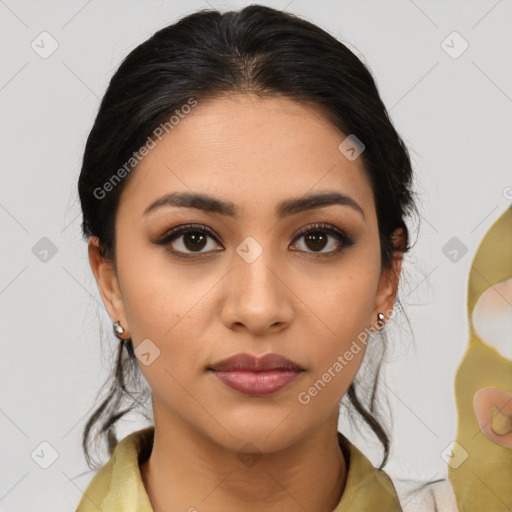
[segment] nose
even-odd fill
[[[221,317],[224,324],[228,329],[241,331],[245,329],[254,335],[262,335],[270,332],[274,333],[285,329],[291,322],[294,314],[293,301],[294,295],[292,283],[288,281],[283,269],[278,267],[276,259],[271,256],[270,251],[263,251],[254,261],[248,262],[237,254],[234,257],[233,267],[224,280],[224,284],[226,288],[225,299],[222,309]]]

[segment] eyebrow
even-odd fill
[[[199,209],[204,211],[237,218],[240,210],[234,203],[222,200],[203,193],[190,193],[174,192],[165,195],[150,204],[144,211],[144,215],[159,208],[166,206],[174,206]],[[279,203],[276,207],[276,215],[280,220],[286,217],[305,211],[335,205],[339,205],[348,206],[360,213],[365,220],[365,215],[361,206],[350,196],[337,192],[323,192],[325,193],[308,194],[301,197],[285,200]]]

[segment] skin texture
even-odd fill
[[[251,94],[222,96],[200,104],[152,149],[131,175],[121,196],[116,218],[116,267],[99,255],[97,238],[90,238],[89,260],[111,320],[120,320],[135,347],[148,338],[161,351],[150,365],[138,364],[153,392],[155,439],[153,451],[147,463],[141,466],[142,477],[155,512],[167,510],[251,510],[298,510],[319,511],[333,510],[341,498],[347,475],[346,462],[336,440],[339,402],[357,373],[365,352],[364,348],[306,405],[299,402],[296,395],[310,388],[365,329],[376,325],[377,313],[393,309],[403,253],[397,251],[391,271],[382,270],[376,213],[371,185],[360,157],[350,162],[337,148],[345,137],[313,107],[283,97],[261,98]],[[267,397],[250,397],[224,386],[206,367],[242,351],[259,356],[272,351],[293,360],[306,370],[290,387]],[[168,192],[201,192],[233,203],[241,209],[237,218],[169,205],[143,214],[147,206]],[[274,208],[280,201],[319,192],[337,191],[350,196],[364,209],[364,215],[349,206],[339,204],[297,213],[279,221]],[[211,238],[195,253],[184,243],[188,235],[180,235],[165,247],[154,243],[163,233],[182,223],[202,224],[212,229],[219,241]],[[329,232],[326,246],[316,246],[296,232],[317,222],[331,224],[346,232],[355,242],[344,248]],[[250,235],[263,250],[250,264],[235,250]],[[255,456],[253,465],[243,464],[238,455],[241,450]],[[172,254],[171,249],[194,255],[189,260]],[[341,253],[321,257],[342,246]]]

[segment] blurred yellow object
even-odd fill
[[[455,394],[458,413],[458,426],[455,451],[464,454],[463,461],[449,466],[449,478],[460,510],[466,512],[503,512],[512,510],[512,361],[510,357],[512,350],[512,251],[512,207],[509,207],[491,227],[478,247],[469,275],[468,284],[468,301],[469,345],[456,373],[455,384]]]

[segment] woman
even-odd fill
[[[130,53],[113,76],[88,139],[79,182],[84,234],[89,241],[89,261],[120,346],[112,391],[85,426],[84,445],[87,462],[93,426],[108,440],[110,460],[96,473],[76,511],[263,510],[307,510],[311,512],[351,510],[404,510],[392,482],[383,469],[391,443],[374,410],[378,368],[374,371],[368,401],[357,393],[356,377],[368,349],[385,342],[381,330],[393,316],[403,256],[410,247],[405,217],[413,211],[412,171],[407,149],[392,125],[369,71],[344,45],[313,24],[272,8],[253,5],[236,12],[199,11],[161,30]],[[384,454],[380,468],[376,468],[338,429],[340,401],[344,396],[381,442]],[[126,387],[131,378],[144,397],[145,382],[149,386],[154,424],[117,441],[114,422],[143,401]],[[132,398],[130,408],[118,411],[123,399]]]

